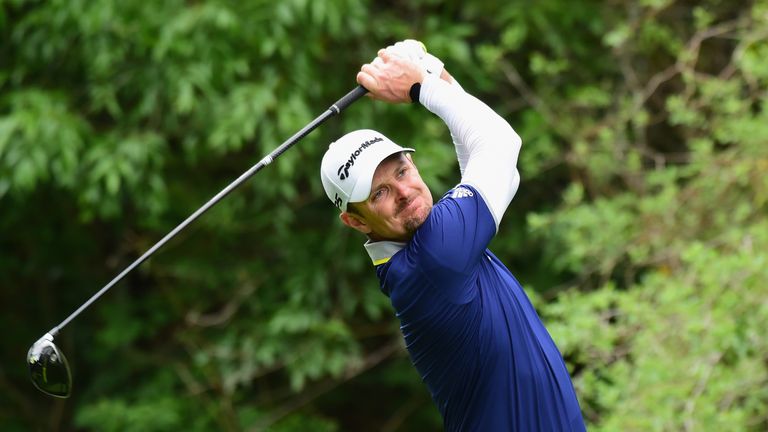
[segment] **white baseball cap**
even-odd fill
[[[321,167],[321,180],[325,191],[330,200],[340,209],[345,212],[349,202],[361,202],[367,199],[371,192],[372,180],[376,169],[383,160],[392,155],[404,151],[413,152],[414,149],[401,147],[379,132],[368,129],[352,131],[331,143],[322,160]]]

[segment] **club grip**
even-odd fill
[[[358,85],[358,86],[341,98],[329,108],[337,114],[338,114],[367,93],[369,91],[360,85]]]

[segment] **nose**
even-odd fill
[[[397,182],[396,182],[393,187],[393,191],[394,191],[396,195],[396,201],[402,201],[407,199],[408,195],[408,189],[404,184]]]

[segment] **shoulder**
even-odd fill
[[[466,185],[461,184],[450,190],[444,195],[443,199],[449,198],[455,200],[465,198],[470,198],[475,196],[475,191],[472,186]]]
[[[492,215],[481,193],[471,184],[462,183],[446,192],[433,208],[428,218],[417,233],[421,233],[448,228],[465,227],[469,225],[481,225],[492,224],[495,232],[495,223]]]

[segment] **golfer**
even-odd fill
[[[461,173],[461,182],[435,203],[414,162],[411,148],[401,147],[376,130],[357,130],[333,142],[322,159],[321,178],[326,194],[340,210],[342,223],[368,236],[364,246],[375,267],[383,293],[391,298],[411,360],[426,384],[444,420],[446,431],[584,431],[585,427],[571,379],[561,355],[516,278],[487,247],[520,183],[516,164],[522,141],[509,124],[481,101],[465,92],[434,56],[427,54],[420,43],[409,39],[379,51],[373,63],[363,65],[356,79],[376,99],[391,103],[419,103],[446,123],[453,139]]]

